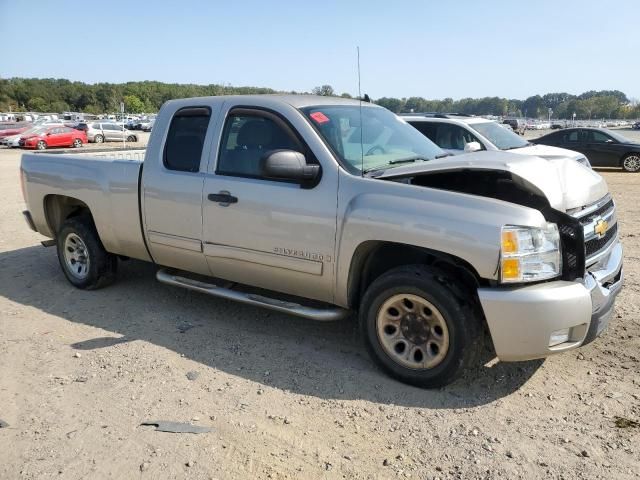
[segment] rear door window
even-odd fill
[[[564,134],[563,143],[578,143],[579,139],[579,130],[575,130]]]
[[[172,170],[190,172],[199,172],[200,165],[205,138],[211,115],[211,110],[207,107],[188,107],[178,110],[171,121],[164,150],[163,161],[166,168]]]

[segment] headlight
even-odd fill
[[[561,272],[560,240],[557,225],[553,223],[549,223],[543,228],[512,226],[506,226],[502,227],[501,243],[500,274],[502,283],[509,283],[530,282],[548,279],[558,276]]]
[[[590,163],[586,156],[581,156],[576,159],[577,162],[590,168],[592,168]]]

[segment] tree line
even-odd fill
[[[131,82],[118,84],[108,83],[89,84],[61,79],[0,78],[0,111],[25,111],[52,112],[73,111],[97,114],[119,111],[120,102],[124,101],[126,111],[131,113],[156,112],[165,101],[176,98],[238,94],[302,93],[308,92],[280,92],[270,88],[256,87],[238,87],[216,84],[205,85],[165,83],[153,81]],[[430,100],[420,97],[399,98],[385,97],[377,99],[376,103],[396,113],[421,112],[455,112],[473,115],[524,116],[531,118],[546,118],[551,107],[553,118],[570,119],[575,112],[577,119],[604,118],[640,118],[640,105],[630,101],[623,92],[616,90],[587,91],[579,96],[563,92],[532,96],[524,100],[496,97]],[[332,96],[352,97],[347,93],[339,94],[329,85],[314,87],[311,93]]]
[[[531,96],[524,100],[495,97],[475,98],[465,98],[458,100],[447,98],[440,100],[429,100],[421,97],[399,98],[382,97],[375,102],[396,113],[423,112],[453,112],[474,115],[488,115],[539,118],[548,118],[550,108],[552,118],[571,119],[575,113],[577,119],[606,118],[640,118],[640,104],[631,102],[623,92],[616,90],[604,90],[602,91],[589,91],[576,96],[565,92]]]

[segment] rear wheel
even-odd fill
[[[104,141],[104,136],[100,134],[99,134],[94,137],[94,138],[95,143],[103,143]]]
[[[461,281],[439,270],[416,265],[396,268],[382,275],[372,283],[363,297],[360,310],[360,321],[366,346],[374,361],[387,373],[403,382],[425,388],[431,388],[443,386],[451,382],[466,368],[473,365],[481,352],[481,320],[472,307],[472,294],[460,287]]]
[[[36,148],[39,150],[43,150],[47,149],[47,145],[45,141],[42,140],[37,143]]]
[[[622,162],[622,167],[625,171],[634,173],[640,171],[640,154],[630,154],[625,156]]]
[[[57,250],[59,262],[68,281],[78,288],[90,290],[100,288],[114,282],[117,269],[117,256],[106,252],[100,240],[94,225],[89,217],[74,217],[65,221],[57,236]]]
[[[131,135],[129,136],[128,136],[126,140],[129,142],[136,142],[136,137],[132,135]]]
[[[78,148],[82,147],[83,143],[81,139],[77,138],[73,141],[72,147],[73,146],[74,148]]]

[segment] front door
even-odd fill
[[[604,132],[593,130],[585,130],[585,141],[586,145],[587,155],[593,166],[615,167],[619,166],[619,154],[615,151],[617,150],[616,145],[618,142]]]
[[[337,173],[326,166],[318,185],[303,187],[297,183],[267,179],[262,176],[260,161],[268,151],[280,149],[295,150],[304,153],[307,163],[319,163],[302,137],[274,110],[239,108],[226,104],[223,110],[226,114],[216,160],[212,162],[205,180],[203,198],[203,251],[213,276],[268,289],[330,302],[333,298],[333,274],[336,225]]]

